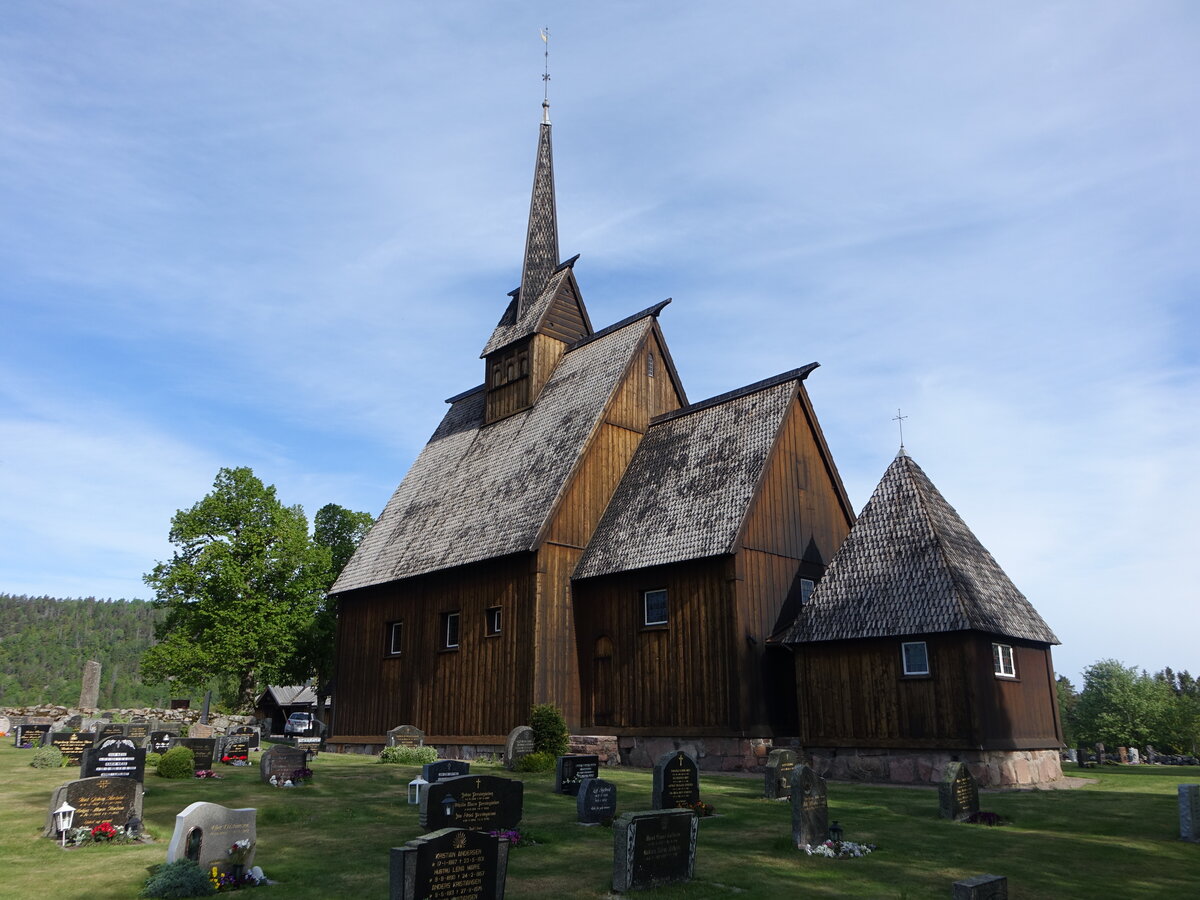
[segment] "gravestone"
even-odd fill
[[[664,884],[689,881],[693,877],[699,818],[691,811],[684,809],[663,810],[626,813],[617,819],[613,827],[614,860],[613,865],[613,891],[620,892],[642,889]]]
[[[1129,762],[1128,751],[1126,747],[1120,746],[1117,748],[1118,760],[1121,764],[1126,764]]]
[[[192,750],[194,757],[194,771],[210,770],[213,764],[215,749],[215,740],[211,738],[175,737],[171,741],[171,746],[184,746]]]
[[[1179,784],[1178,789],[1178,798],[1181,840],[1193,842],[1200,842],[1200,784]]]
[[[150,752],[162,754],[168,750],[175,735],[171,732],[163,730],[156,730],[149,733],[147,746]]]
[[[93,735],[73,732],[51,732],[49,736],[49,744],[58,748],[63,754],[65,763],[69,765],[80,765],[85,750],[90,749],[93,745]]]
[[[126,736],[132,740],[140,747],[145,747],[147,743],[151,724],[143,720],[139,722],[130,722],[127,727]]]
[[[217,804],[202,801],[190,804],[176,816],[174,831],[167,849],[166,862],[172,862],[183,859],[193,859],[206,873],[213,866],[226,873],[230,870],[229,849],[238,840],[250,840],[251,846],[244,863],[247,870],[253,863],[256,838],[256,812],[254,808],[231,809]]]
[[[447,828],[464,828],[477,831],[501,830],[515,828],[522,818],[524,783],[518,780],[488,775],[466,775],[431,784],[421,792],[420,807],[420,826],[432,830]]]
[[[520,760],[534,751],[534,732],[530,726],[523,725],[515,728],[509,733],[506,739],[503,760],[504,767],[512,771]]]
[[[598,778],[587,778],[581,782],[577,795],[577,822],[586,825],[597,825],[615,818],[617,806],[617,786],[613,782]]]
[[[504,897],[509,846],[508,839],[456,828],[445,828],[424,835],[406,843],[403,848],[391,848],[389,900],[424,900],[428,898],[450,898],[468,900],[500,900]]]
[[[598,777],[599,759],[597,755],[583,754],[567,754],[556,758],[554,793],[576,796],[579,786],[584,779]]]
[[[216,736],[216,729],[212,726],[206,723],[198,722],[188,726],[188,738],[202,738],[200,739],[213,738]]]
[[[51,726],[47,724],[26,723],[16,725],[14,731],[14,746],[19,747],[25,744],[29,744],[33,747],[38,747],[50,732]]]
[[[97,742],[94,746],[84,751],[81,760],[81,778],[96,777],[128,777],[140,783],[144,783],[144,775],[146,750],[137,746],[133,740],[121,736],[121,738],[110,738]]]
[[[261,744],[261,729],[257,726],[248,726],[244,725],[232,728],[228,733],[231,736],[245,736],[250,750],[256,750],[260,748]]]
[[[1085,746],[1081,745],[1077,749],[1077,761],[1080,768],[1086,768],[1088,765],[1088,752]]]
[[[1147,762],[1150,764],[1155,764],[1157,757],[1157,753],[1152,745],[1148,744],[1146,748],[1146,752]]]
[[[12,728],[11,720],[5,716],[0,716],[0,736],[6,736]]]
[[[1140,758],[1139,749],[1132,747],[1128,749],[1128,753],[1129,763],[1133,765],[1140,765]]]
[[[966,765],[960,762],[951,762],[947,766],[938,788],[939,796],[939,815],[944,818],[949,818],[957,821],[964,820],[979,811],[978,784]]]
[[[660,756],[653,769],[652,806],[656,809],[669,809],[681,807],[693,807],[700,799],[698,766],[693,758],[683,750],[667,752]]]
[[[95,732],[95,743],[98,745],[104,740],[108,738],[125,738],[128,726],[124,723],[102,722],[97,724]]]
[[[1078,758],[1076,749],[1072,748],[1066,749],[1067,761],[1073,763],[1078,763]]]
[[[387,747],[417,747],[424,746],[425,733],[414,725],[402,725],[387,731]]]
[[[273,745],[260,755],[260,777],[263,782],[269,782],[273,775],[279,784],[292,779],[297,770],[306,769],[308,760],[305,751],[299,748],[285,745]]]
[[[52,795],[46,818],[43,834],[52,837],[56,835],[53,812],[66,802],[76,810],[73,821],[73,827],[91,827],[107,822],[119,827],[124,825],[132,818],[142,819],[143,797],[142,785],[130,778],[118,777],[91,777],[71,781],[56,788]]]
[[[440,760],[433,763],[425,764],[422,768],[422,777],[430,783],[434,783],[452,778],[470,774],[470,763],[462,760]]]
[[[84,666],[81,685],[81,692],[78,705],[81,709],[95,709],[98,704],[101,670],[100,662],[93,660],[88,660]]]
[[[952,883],[952,900],[1008,900],[1007,877],[983,874]]]
[[[1095,746],[1096,756],[1096,761],[1098,765],[1103,765],[1105,761],[1104,757],[1105,755],[1105,746],[1103,742],[1096,742]]]
[[[801,765],[793,770],[790,782],[793,841],[797,847],[814,846],[824,842],[828,837],[829,825],[826,782],[807,765]]]
[[[230,763],[240,759],[244,761],[248,759],[250,751],[249,738],[245,735],[230,735],[221,739],[220,759],[224,763]]]
[[[776,799],[788,797],[790,793],[790,778],[796,763],[796,753],[792,750],[784,748],[772,750],[768,756],[764,778],[764,798],[771,799]]]

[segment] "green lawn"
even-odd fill
[[[718,817],[701,821],[695,880],[688,885],[641,893],[643,897],[794,897],[947,898],[952,881],[984,872],[1007,875],[1012,898],[1179,898],[1200,896],[1200,845],[1179,842],[1176,784],[1200,781],[1200,768],[1108,768],[1088,774],[1100,783],[1069,791],[983,793],[980,805],[1012,822],[996,829],[939,820],[935,790],[830,783],[830,815],[844,826],[847,839],[877,843],[880,850],[866,858],[849,860],[810,858],[790,846],[790,804],[762,799],[759,779],[702,775],[703,798],[716,805]],[[74,769],[36,770],[27,765],[32,752],[15,750],[8,740],[0,748],[0,897],[134,898],[149,866],[164,860],[176,813],[196,799],[259,810],[257,862],[278,885],[263,896],[295,898],[387,897],[388,849],[421,834],[415,809],[405,802],[406,786],[418,768],[380,765],[371,758],[325,754],[314,761],[315,785],[286,791],[259,784],[256,768],[223,768],[220,781],[169,781],[147,775],[144,818],[156,844],[89,847],[66,851],[39,835],[53,787],[76,776]],[[611,887],[612,831],[575,825],[574,799],[552,794],[552,775],[529,775],[526,780],[524,829],[540,843],[511,852],[508,897],[591,898],[608,896]],[[618,784],[620,810],[649,809],[651,778],[647,770],[607,769],[603,776]],[[498,766],[476,763],[474,770],[505,774]]]

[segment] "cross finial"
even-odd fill
[[[549,112],[548,89],[551,78],[549,71],[549,62],[548,64],[550,31],[548,26],[540,29],[539,34],[545,45],[544,52],[544,72],[543,76],[544,88],[543,113],[543,124],[549,124]]]
[[[904,451],[903,428],[903,420],[909,418],[906,416],[902,416],[899,407],[897,410],[897,415],[893,417],[893,421],[897,421],[900,429],[900,450]]]

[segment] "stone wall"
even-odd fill
[[[572,745],[589,740],[616,741],[620,764],[651,769],[659,757],[668,752],[683,750],[693,757],[701,770],[710,772],[763,771],[769,752],[776,747],[795,747],[793,743],[762,738],[705,737],[701,738],[649,737],[636,737],[572,736]],[[597,752],[591,749],[580,752]]]
[[[829,779],[910,784],[935,784],[940,781],[948,762],[959,761],[965,763],[981,787],[1004,787],[1033,786],[1057,781],[1063,777],[1059,752],[1054,750],[990,751],[924,751],[868,749],[807,748],[805,753],[816,773]]]
[[[136,718],[148,720],[156,719],[162,722],[177,722],[189,727],[199,721],[202,711],[198,709],[176,709],[130,708],[103,710],[88,708],[74,708],[57,705],[43,705],[22,707],[0,707],[0,714],[8,717],[14,724],[40,722],[64,727],[72,717],[91,718],[103,718],[119,722],[128,722]],[[257,720],[251,716],[224,715],[210,712],[209,723],[217,733],[224,733],[231,726],[256,724]]]

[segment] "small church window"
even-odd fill
[[[460,615],[458,611],[442,613],[442,645],[443,649],[455,649],[459,647],[459,631]]]
[[[668,604],[667,591],[663,589],[647,590],[642,593],[643,605],[643,624],[647,626],[658,625],[664,625],[668,623]]]
[[[402,651],[403,625],[402,620],[388,623],[387,630],[387,651],[388,655],[400,655]]]
[[[1011,645],[996,643],[992,644],[994,668],[996,676],[1011,677],[1016,677],[1014,653]]]
[[[815,580],[801,577],[800,582],[800,601],[802,606],[808,604],[815,587]]]
[[[902,656],[905,675],[929,675],[928,656],[926,642],[903,642],[902,647]]]
[[[655,357],[653,351],[647,353],[647,377],[651,378],[655,377]]]
[[[501,633],[502,619],[502,612],[501,607],[491,607],[486,610],[485,617],[485,634],[488,636],[494,636]]]

